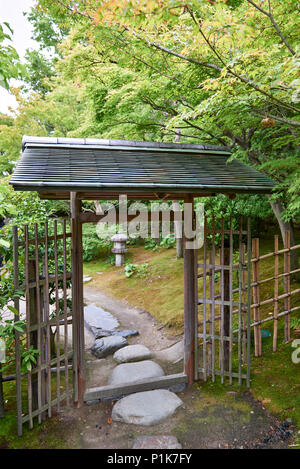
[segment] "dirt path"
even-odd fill
[[[288,422],[282,422],[267,413],[261,404],[253,399],[250,392],[233,392],[229,386],[224,387],[224,392],[215,397],[212,387],[209,393],[200,383],[177,394],[184,403],[184,408],[180,408],[172,417],[159,424],[147,427],[137,425],[113,422],[110,417],[114,402],[102,402],[79,409],[64,409],[60,416],[60,426],[65,424],[72,440],[77,442],[79,448],[88,448],[127,449],[132,448],[133,442],[136,437],[146,435],[171,435],[176,437],[184,449],[213,448],[286,448],[292,429]],[[85,286],[84,295],[86,304],[95,304],[110,312],[118,318],[122,328],[139,329],[139,336],[133,337],[129,340],[130,344],[139,343],[146,345],[153,351],[157,351],[169,347],[180,339],[167,335],[165,330],[147,313],[137,308],[132,307],[125,302],[110,297],[104,293],[89,286]],[[87,350],[88,374],[88,386],[97,386],[105,384],[108,376],[115,364],[111,358],[95,360]],[[170,372],[164,367],[166,373]],[[182,368],[182,362],[178,365]]]
[[[118,319],[122,328],[127,329],[136,329],[139,331],[139,335],[130,339],[130,344],[141,343],[148,347],[153,351],[157,351],[169,347],[180,339],[166,334],[161,325],[147,312],[141,309],[130,306],[127,302],[108,296],[103,292],[93,287],[85,286],[84,289],[84,301],[88,304],[94,304],[101,307],[116,316]]]

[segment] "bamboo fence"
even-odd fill
[[[259,237],[252,240],[252,256],[251,260],[252,268],[252,274],[251,293],[252,291],[251,316],[252,320],[251,325],[254,329],[254,350],[255,356],[262,356],[262,335],[261,326],[273,322],[273,351],[277,351],[278,339],[278,320],[284,319],[284,330],[283,332],[284,342],[287,343],[291,340],[291,314],[300,310],[300,288],[291,288],[293,276],[300,273],[300,268],[291,269],[291,253],[296,250],[300,250],[300,244],[291,246],[290,241],[290,232],[285,232],[284,247],[279,250],[279,235],[274,235],[274,250],[261,256],[260,254]],[[263,261],[274,257],[274,273],[271,277],[263,278]],[[267,299],[265,290],[262,300],[262,285],[269,284]]]
[[[260,238],[251,238],[248,228],[243,229],[242,222],[238,230],[233,230],[231,219],[228,229],[224,229],[224,220],[221,221],[221,229],[216,229],[214,219],[211,230],[207,229],[207,220],[204,229],[205,239],[203,249],[203,263],[198,265],[203,271],[197,275],[203,280],[198,292],[201,297],[198,302],[201,307],[198,314],[198,338],[202,339],[199,345],[203,355],[202,366],[198,369],[205,381],[209,375],[214,382],[214,374],[220,374],[222,383],[224,376],[228,376],[230,383],[235,375],[240,381],[246,376],[242,372],[242,364],[249,368],[250,359],[249,350],[249,340],[253,345],[253,352],[256,357],[262,356],[263,352],[264,337],[271,335],[273,352],[277,351],[279,341],[282,337],[285,344],[291,341],[291,332],[296,323],[291,318],[300,318],[297,314],[300,309],[300,282],[293,282],[300,272],[300,268],[291,268],[291,254],[300,248],[300,243],[291,247],[289,231],[285,233],[283,248],[279,249],[279,235],[274,236],[274,251],[260,254]],[[227,259],[224,259],[224,235],[227,235],[228,250]],[[224,370],[224,340],[228,350],[226,370]],[[273,269],[269,261],[274,258]],[[211,236],[208,245],[207,235]],[[234,361],[236,373],[232,368]],[[216,244],[216,237],[219,233],[219,238]],[[249,384],[249,373],[246,377]],[[217,357],[216,345],[219,353]],[[238,254],[238,263],[235,262]]]
[[[72,373],[72,362],[73,352],[70,348],[70,341],[68,325],[72,324],[72,311],[68,309],[67,295],[67,283],[71,278],[71,273],[67,271],[67,267],[70,262],[70,246],[67,240],[71,239],[71,233],[67,231],[66,220],[59,222],[55,220],[51,229],[53,235],[49,234],[48,222],[42,227],[36,224],[32,227],[25,225],[23,235],[20,239],[17,226],[13,228],[14,266],[14,291],[25,290],[25,315],[26,329],[24,334],[16,331],[15,335],[16,363],[16,374],[4,378],[5,381],[16,380],[17,420],[18,432],[21,436],[24,423],[29,422],[29,428],[33,428],[35,417],[40,424],[47,416],[51,417],[54,406],[59,413],[62,400],[68,405],[73,392]],[[26,371],[22,370],[21,348],[29,351],[32,347],[39,351],[35,363]],[[19,311],[20,299],[16,294],[15,299],[15,308]],[[22,265],[24,271],[22,277],[19,270]],[[50,290],[53,304],[52,309],[50,303]],[[59,335],[62,328],[64,332],[63,338]],[[39,230],[44,232],[41,238],[38,233]],[[54,342],[53,337],[54,329],[56,337]],[[62,381],[62,372],[64,376]]]

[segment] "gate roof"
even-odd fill
[[[10,181],[15,190],[37,191],[48,198],[66,198],[69,192],[93,193],[100,192],[104,194],[131,192],[140,193],[189,193],[193,194],[230,193],[270,193],[276,183],[260,172],[236,160],[227,161],[231,154],[229,148],[216,146],[118,140],[34,137],[24,136],[23,141],[23,150],[21,158]]]

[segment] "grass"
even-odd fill
[[[41,425],[37,424],[35,418],[34,427],[31,431],[26,424],[23,427],[23,433],[22,437],[17,436],[16,401],[16,387],[14,381],[4,383],[5,409],[5,418],[0,420],[0,449],[66,449],[70,449],[78,447],[78,442],[72,431],[67,431],[74,426],[74,422],[64,418],[63,421],[59,414],[55,415],[50,419],[46,419]],[[26,390],[24,386],[22,391],[23,399],[23,407],[26,412]],[[56,392],[56,378],[52,379],[52,393]]]

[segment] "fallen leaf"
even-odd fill
[[[263,405],[264,404],[267,404],[271,402],[271,399],[270,398],[266,398],[262,400]]]

